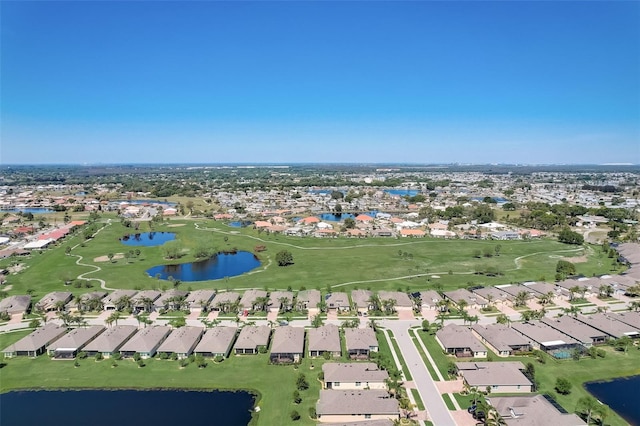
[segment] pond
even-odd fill
[[[231,227],[235,227],[238,228],[242,227],[246,227],[252,224],[252,222],[250,221],[232,221],[227,224]]]
[[[208,259],[195,262],[180,264],[154,266],[146,271],[149,276],[167,280],[170,277],[185,282],[213,280],[240,275],[260,266],[260,261],[253,253],[244,251],[226,253],[222,252]]]
[[[121,202],[127,203],[131,205],[144,205],[153,204],[167,206],[175,206],[178,204],[174,202],[156,200],[152,199],[137,199],[135,200],[114,200],[114,202],[123,203]]]
[[[632,425],[640,425],[640,404],[638,404],[638,395],[637,391],[640,387],[640,375],[626,378],[621,378],[604,382],[594,382],[586,383],[585,387],[592,395],[612,409],[628,422]]]
[[[52,425],[74,425],[111,426],[120,424],[209,426],[214,425],[245,426],[249,423],[254,402],[254,396],[247,392],[158,390],[141,391],[132,390],[71,390],[67,391],[18,391],[2,394],[2,409],[0,413],[0,424],[13,426]]]
[[[48,208],[38,207],[33,207],[31,208],[22,208],[4,209],[0,209],[0,213],[6,213],[4,212],[12,213],[16,213],[20,212],[21,213],[44,214],[52,213],[55,211],[53,210]]]
[[[147,233],[128,234],[122,237],[120,240],[121,243],[128,246],[143,246],[148,247],[155,246],[159,246],[163,244],[168,241],[175,240],[177,234],[168,232],[145,232]]]

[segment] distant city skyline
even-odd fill
[[[0,18],[0,165],[9,164],[256,163],[489,164],[640,164],[640,2],[481,2],[2,2]]]

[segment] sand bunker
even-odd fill
[[[100,256],[100,257],[93,258],[94,262],[107,262],[109,261],[109,257],[107,256]],[[115,260],[124,258],[124,254],[122,253],[118,253],[114,255],[112,259]]]

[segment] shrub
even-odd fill
[[[597,349],[597,356],[601,358],[605,358],[606,354],[606,351],[603,349]]]
[[[96,352],[95,359],[96,361],[100,361],[103,360],[103,356],[102,353],[98,352],[97,354]]]
[[[306,390],[309,388],[309,384],[304,374],[300,372],[297,378],[296,385],[298,390]]]
[[[224,361],[224,357],[219,355],[217,355],[216,357],[215,355],[214,362],[219,363]]]
[[[137,362],[139,368],[145,367],[146,364],[145,363],[143,359],[139,359]]]
[[[133,359],[136,363],[137,362],[141,360],[141,358],[140,354],[136,352],[133,357]]]
[[[563,395],[567,395],[571,393],[572,384],[571,383],[568,379],[562,377],[558,377],[556,381],[555,390],[559,393]]]
[[[163,360],[167,360],[169,358],[169,354],[165,352],[161,352],[159,355],[159,359]]]
[[[80,359],[86,359],[88,355],[87,354],[86,352],[82,351],[78,353],[77,358]]]
[[[295,404],[300,404],[302,401],[302,397],[301,399],[300,394],[298,390],[295,390],[293,394],[293,400]]]
[[[182,358],[179,363],[180,367],[184,368],[188,366],[190,363],[190,361],[186,358]]]
[[[290,416],[291,420],[296,421],[300,419],[300,415],[298,411],[296,410],[292,410],[290,414]]]
[[[311,419],[316,419],[317,417],[317,413],[315,407],[309,407],[309,415]]]

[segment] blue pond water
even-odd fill
[[[253,253],[245,251],[239,251],[235,253],[220,253],[208,259],[196,262],[171,265],[161,265],[150,268],[146,271],[149,276],[155,277],[159,274],[160,279],[167,279],[170,277],[185,282],[213,280],[240,275],[260,266],[260,262]]]
[[[8,209],[4,210],[0,209],[0,212],[5,213],[3,212],[16,213],[20,212],[22,213],[43,214],[51,213],[55,212],[51,209],[47,208],[16,208],[14,209]]]
[[[146,232],[148,233],[130,234],[123,236],[120,240],[122,244],[129,246],[158,246],[163,244],[168,241],[175,240],[177,234],[168,232]]]
[[[640,375],[627,378],[622,378],[604,382],[593,382],[585,384],[587,391],[594,395],[597,399],[606,404],[632,425],[640,425],[640,406],[637,392],[640,387]]]
[[[178,204],[174,202],[163,201],[151,199],[137,199],[135,200],[114,200],[117,202],[125,202],[132,205],[138,205],[155,204],[169,206],[174,206]]]
[[[347,218],[354,218],[359,214],[343,213],[323,213],[317,216],[320,220],[325,221],[332,221],[337,222],[345,220]],[[361,213],[375,218],[378,211],[371,211],[367,212]]]
[[[228,223],[229,226],[238,228],[242,227],[246,227],[252,224],[252,222],[248,221],[233,221]]]
[[[420,190],[402,189],[387,189],[383,191],[391,195],[408,196],[412,197],[418,194]]]
[[[508,200],[502,197],[492,197],[495,202],[498,203],[506,203]],[[483,201],[484,197],[473,197],[472,200],[477,201]]]
[[[246,426],[251,418],[250,411],[254,403],[254,397],[246,392],[155,390],[146,391],[126,390],[72,390],[68,391],[21,391],[2,394],[2,410],[0,410],[0,424],[16,426],[51,425],[77,425],[110,426],[123,424],[132,425],[179,425],[202,426],[220,425],[231,426]]]

